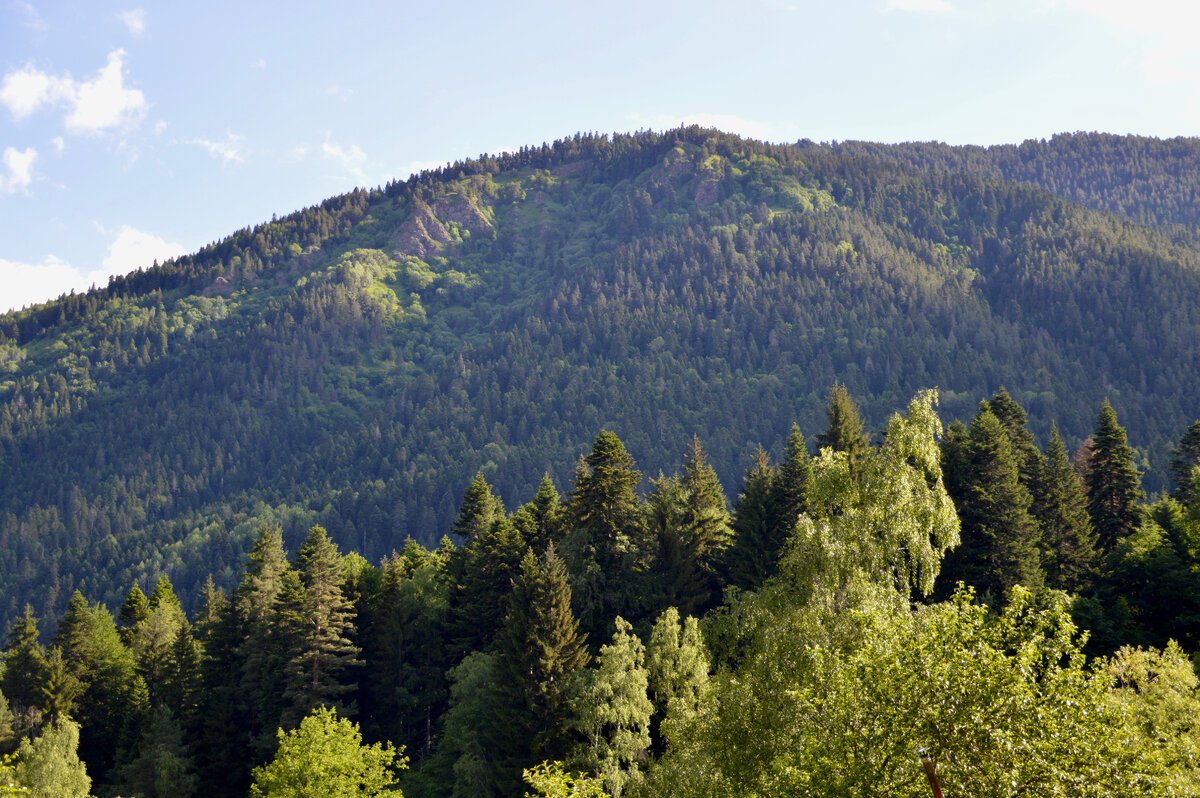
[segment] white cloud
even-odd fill
[[[25,19],[25,25],[32,30],[40,32],[47,30],[47,25],[32,5],[24,0],[17,0],[13,4],[23,15]]]
[[[52,143],[55,149],[55,153],[61,155],[65,148],[65,142],[62,136],[57,136],[52,139]]]
[[[0,173],[0,193],[12,194],[27,189],[33,178],[33,165],[37,156],[37,151],[31,147],[20,151],[12,147],[6,147],[2,157],[3,169]]]
[[[325,92],[326,95],[344,101],[348,100],[354,95],[354,90],[350,88],[341,86],[337,84],[331,84],[326,87]]]
[[[47,302],[71,291],[84,292],[92,285],[102,286],[107,285],[108,273],[101,274],[99,270],[86,274],[50,253],[39,263],[33,264],[11,261],[0,258],[0,285],[5,286],[0,296],[0,313]]]
[[[322,152],[326,159],[337,163],[344,171],[355,179],[360,186],[365,186],[369,182],[365,170],[368,163],[368,159],[364,151],[357,145],[343,146],[328,136],[322,146]]]
[[[246,157],[245,140],[243,136],[227,132],[225,140],[215,141],[204,139],[190,139],[183,143],[199,146],[207,151],[212,157],[220,159],[223,165],[244,163]]]
[[[261,57],[251,63],[250,66],[256,69],[267,69],[267,64],[264,58]]]
[[[64,106],[68,112],[65,123],[68,130],[77,133],[97,132],[116,127],[128,127],[136,124],[145,114],[148,106],[142,91],[124,87],[124,50],[119,49],[110,53],[106,64],[90,81],[78,82],[69,75],[54,76],[29,66],[6,75],[0,86],[0,100],[18,121],[47,106]]]
[[[105,275],[123,275],[140,268],[150,268],[156,259],[160,263],[187,253],[181,245],[167,241],[148,232],[138,230],[127,225],[122,225],[119,232],[111,243],[108,254],[103,261],[103,270]]]
[[[146,31],[146,11],[140,8],[132,10],[120,12],[117,16],[133,36],[139,36]]]
[[[71,101],[74,93],[74,82],[70,77],[62,78],[51,76],[30,66],[5,75],[0,88],[0,102],[7,107],[18,122],[45,106]]]
[[[952,11],[953,7],[948,0],[887,0],[886,6],[887,10],[895,10],[909,12],[945,12]]]
[[[133,125],[146,113],[147,105],[143,94],[140,90],[124,88],[123,79],[125,50],[118,50],[109,54],[107,63],[93,80],[77,85],[73,111],[66,119],[67,129],[88,132],[97,131],[113,127]]]

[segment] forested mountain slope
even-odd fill
[[[1002,385],[1029,411],[1031,429],[1043,439],[1054,421],[1072,446],[1084,439],[1106,397],[1153,466],[1145,485],[1164,488],[1166,451],[1195,417],[1200,385],[1200,252],[1177,225],[1194,222],[1182,189],[1155,207],[1153,191],[1121,183],[1103,148],[1037,149],[1046,171],[1074,175],[1066,184],[1126,216],[1085,207],[996,167],[971,168],[983,154],[929,147],[949,168],[927,169],[914,163],[922,147],[767,145],[695,128],[615,137],[583,135],[513,154],[464,162],[376,190],[355,192],[234,235],[197,253],[112,281],[107,288],[0,317],[0,611],[8,619],[30,601],[41,615],[56,612],[75,588],[114,607],[132,584],[167,573],[188,602],[208,573],[228,586],[261,524],[279,524],[292,548],[314,522],[326,527],[335,541],[376,561],[411,536],[429,545],[448,531],[471,476],[480,469],[511,508],[547,473],[561,487],[599,428],[615,429],[648,474],[672,469],[682,453],[666,449],[699,435],[724,485],[737,486],[756,442],[778,450],[791,423],[815,430],[830,385],[845,382],[873,425],[923,387],[939,386],[944,417],[970,418],[980,400]],[[1169,147],[1134,139],[1156,174],[1184,174],[1197,143]]]

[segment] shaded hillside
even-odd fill
[[[60,607],[75,587],[114,606],[132,583],[166,572],[187,599],[209,572],[229,586],[259,526],[280,523],[291,548],[314,522],[374,562],[411,536],[430,544],[448,531],[470,477],[480,469],[511,508],[547,471],[561,488],[599,428],[615,429],[647,474],[672,469],[682,453],[665,449],[699,434],[724,485],[737,486],[756,442],[778,450],[791,423],[818,430],[824,396],[835,379],[850,387],[872,425],[924,386],[941,388],[943,416],[965,418],[1001,384],[1029,411],[1031,428],[1043,438],[1054,420],[1073,446],[1089,433],[1102,399],[1111,399],[1135,444],[1152,457],[1148,488],[1165,486],[1158,464],[1196,413],[1190,398],[1200,394],[1200,255],[1176,236],[1061,199],[1040,188],[974,174],[926,170],[872,151],[762,145],[708,130],[612,137],[581,136],[495,158],[483,157],[371,191],[359,191],[234,235],[197,253],[115,281],[106,288],[0,318],[0,615],[11,617],[28,600],[43,614]]]

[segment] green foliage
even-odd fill
[[[819,448],[827,447],[846,454],[852,469],[857,461],[867,454],[870,449],[869,436],[863,431],[863,421],[858,407],[843,383],[836,382],[830,392],[826,409],[827,429],[816,437],[816,442]]]
[[[23,741],[16,754],[15,780],[34,798],[88,798],[92,782],[77,752],[79,741],[79,725],[68,719],[63,718],[46,727],[37,739]]]
[[[1128,446],[1125,430],[1118,424],[1115,412],[1106,399],[1100,411],[1092,438],[1091,456],[1086,481],[1088,492],[1088,509],[1101,551],[1107,552],[1131,534],[1140,523],[1142,517],[1136,502],[1144,497],[1140,487],[1140,475],[1134,463],[1133,450]]]
[[[572,761],[586,770],[602,777],[605,789],[615,798],[641,783],[642,775],[638,762],[645,759],[651,743],[650,722],[654,707],[648,697],[648,672],[645,665],[645,648],[628,623],[618,616],[615,620],[616,629],[611,643],[601,647],[595,668],[579,672],[572,687],[572,724],[584,740],[576,749]]]
[[[545,762],[532,768],[525,770],[523,775],[526,782],[535,789],[537,793],[526,793],[526,798],[608,798],[599,778],[591,778],[579,773],[573,776],[563,770],[559,762]]]
[[[254,769],[251,795],[260,798],[371,798],[385,794],[399,796],[399,792],[390,789],[396,782],[394,768],[404,766],[405,758],[397,758],[397,751],[388,743],[367,745],[363,743],[358,726],[347,719],[338,717],[335,710],[320,707],[303,719],[297,729],[287,732],[280,729],[278,733],[279,746],[274,758],[269,764]]]

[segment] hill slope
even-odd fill
[[[771,146],[702,129],[573,139],[464,163],[372,191],[358,191],[232,236],[197,253],[112,282],[107,288],[0,318],[0,615],[11,617],[29,600],[41,612],[60,607],[76,586],[113,606],[131,584],[167,572],[185,597],[210,573],[229,585],[257,527],[278,522],[293,546],[311,523],[323,523],[338,542],[374,560],[412,536],[429,543],[447,532],[470,476],[481,469],[509,505],[528,499],[544,471],[565,487],[575,461],[602,426],[616,430],[649,475],[678,463],[654,459],[700,435],[729,493],[735,493],[754,443],[777,446],[794,420],[811,436],[820,429],[824,395],[836,379],[846,383],[874,424],[922,387],[940,386],[943,417],[969,417],[979,400],[1003,384],[1029,411],[1032,429],[1044,436],[1053,420],[1075,444],[1088,434],[1102,399],[1110,397],[1134,443],[1151,457],[1150,487],[1161,487],[1165,452],[1194,418],[1200,387],[1200,250],[1191,243],[1193,212],[1175,200],[1196,184],[1177,164],[1195,162],[1200,143],[1179,142],[1186,158],[1149,140],[1118,140],[1140,152],[1155,174],[1176,174],[1171,194],[1137,190],[1113,177],[1103,148],[1087,150],[1080,170],[1052,146],[1036,156],[1075,180],[1046,182],[1101,197],[1088,208],[986,162],[977,152],[932,146]]]

